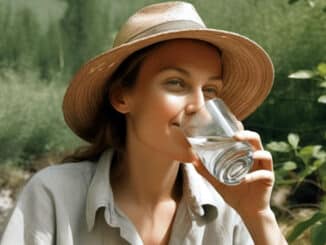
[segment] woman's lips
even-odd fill
[[[171,124],[174,125],[172,126],[180,127],[180,123],[175,122]]]

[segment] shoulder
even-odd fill
[[[64,198],[72,195],[79,196],[85,196],[96,167],[96,163],[88,162],[81,162],[77,163],[67,163],[59,165],[54,165],[43,169],[32,176],[28,181],[22,190],[19,196],[18,205],[24,205],[27,203],[41,203],[43,202],[52,203],[59,200],[67,200]]]
[[[36,219],[35,223],[44,225],[45,220],[50,224],[60,217],[69,216],[69,212],[74,209],[77,212],[82,213],[88,190],[90,183],[96,167],[96,164],[91,162],[80,162],[78,163],[70,163],[52,166],[45,168],[38,172],[27,182],[19,196],[16,208],[24,216],[26,220],[31,220]]]
[[[70,220],[76,221],[80,217],[82,217],[85,198],[91,178],[96,168],[96,164],[91,162],[80,162],[78,163],[72,163],[50,166],[36,173],[27,183],[20,194],[15,207],[3,235],[3,244],[52,244],[58,223],[70,225]]]
[[[86,183],[85,184],[89,182],[94,173],[96,167],[96,163],[85,161],[84,162],[72,163],[66,163],[58,165],[49,166],[36,173],[29,181],[27,185],[28,186],[42,185],[42,186],[50,188],[56,186],[60,186],[83,182],[81,183]]]

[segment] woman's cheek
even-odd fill
[[[184,106],[184,101],[185,101],[183,96],[181,96],[170,94],[172,95],[167,95],[166,101],[167,107],[171,107],[175,112],[180,112]]]

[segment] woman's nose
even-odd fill
[[[196,92],[190,95],[189,96],[185,111],[186,111],[187,114],[192,114],[197,112],[204,106],[205,102],[205,97],[201,89],[200,91],[196,91]]]

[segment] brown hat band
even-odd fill
[[[145,30],[145,31],[138,33],[127,40],[126,42],[130,42],[139,39],[153,35],[161,33],[174,31],[183,30],[200,29],[207,28],[197,22],[196,22],[188,20],[175,20],[173,21],[165,22]]]

